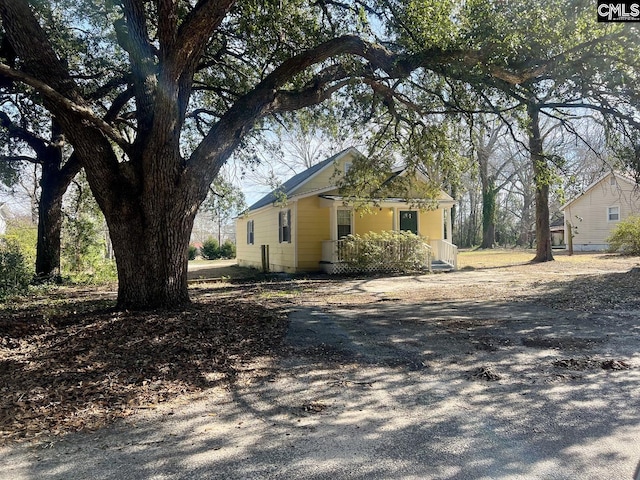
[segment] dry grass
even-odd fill
[[[460,252],[458,258],[458,266],[460,269],[479,268],[491,268],[525,264],[530,262],[535,255],[534,250],[514,249],[493,249],[491,250],[469,250]]]
[[[535,251],[531,249],[503,249],[481,250],[470,250],[460,251],[458,258],[458,265],[459,269],[472,269],[495,268],[523,265],[529,264],[535,256]],[[627,261],[634,264],[635,257],[623,257],[616,254],[612,254],[596,252],[592,252],[577,253],[570,256],[563,250],[553,251],[554,258],[557,264],[576,265],[592,264],[593,265],[603,264],[611,260]]]

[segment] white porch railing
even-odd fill
[[[433,256],[435,260],[439,260],[448,264],[455,270],[457,270],[457,261],[458,247],[455,245],[445,240],[431,240],[430,244],[433,250]]]

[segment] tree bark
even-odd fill
[[[174,205],[160,206],[148,197],[140,197],[137,202],[128,202],[116,209],[108,208],[105,213],[117,266],[118,278],[118,309],[134,310],[181,306],[189,302],[187,283],[187,272],[189,239],[198,205],[194,202],[189,206],[168,194],[167,199],[174,198]]]
[[[38,208],[38,224],[36,258],[36,278],[42,280],[59,280],[60,276],[62,211],[63,197],[73,179],[81,169],[77,156],[73,155],[62,166],[62,146],[53,141],[40,155],[38,159],[42,165],[42,174],[40,182],[41,190]],[[55,124],[53,124],[54,136],[57,132]]]
[[[486,249],[492,249],[495,245],[496,219],[496,198],[497,190],[493,184],[493,182],[489,182],[486,186],[483,183],[482,200],[483,232],[483,239],[481,244],[481,248]]]
[[[543,152],[543,144],[540,131],[538,107],[533,102],[528,105],[528,111],[530,124],[529,135],[529,146],[536,188],[535,194],[536,208],[536,254],[533,260],[535,262],[544,262],[554,260],[551,245],[550,219],[548,202],[550,178],[550,170]]]
[[[43,165],[43,171],[40,183],[42,188],[39,201],[36,258],[35,272],[38,280],[58,280],[60,275],[61,236],[62,218],[62,199],[68,184],[63,187],[56,184],[55,177],[52,173],[44,173],[49,170],[46,165]]]

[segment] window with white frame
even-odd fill
[[[291,209],[285,210],[279,212],[279,243],[291,243]]]
[[[247,222],[247,244],[254,244],[254,220],[251,220]]]
[[[607,215],[608,221],[619,221],[620,219],[620,207],[618,206],[611,206],[613,207],[608,207],[607,211]]]
[[[352,215],[350,210],[337,210],[337,227],[338,239],[342,238],[352,233]]]

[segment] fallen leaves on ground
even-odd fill
[[[85,303],[75,303],[72,294],[66,301],[39,308],[26,304],[0,313],[0,442],[99,428],[117,418],[129,415],[139,408],[151,407],[181,394],[197,391],[231,381],[251,362],[271,357],[280,345],[286,328],[286,318],[264,304],[236,298],[210,299],[193,304],[179,311],[159,311],[139,313],[119,312],[103,308],[94,310]]]

